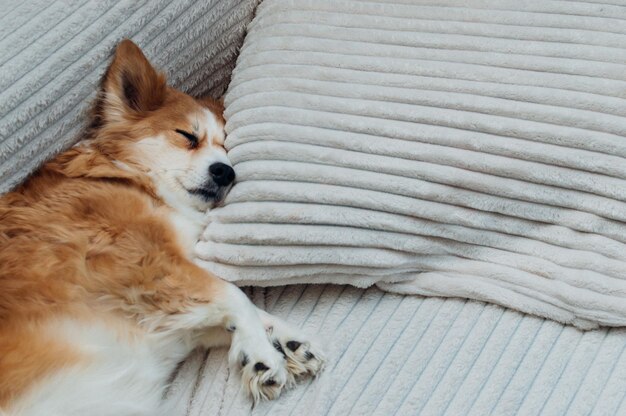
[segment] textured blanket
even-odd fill
[[[174,408],[167,416],[222,416],[247,415],[264,416],[303,415],[362,416],[366,415],[389,416],[437,415],[500,416],[525,415],[557,416],[570,415],[626,415],[626,328],[616,328],[585,331],[481,302],[389,294],[374,288],[365,290],[347,286],[329,285],[308,285],[252,289],[251,295],[258,305],[305,328],[323,341],[329,360],[327,370],[316,380],[288,391],[275,401],[262,403],[253,409],[241,388],[238,370],[228,369],[226,349],[197,352],[180,368],[169,393],[169,404]]]
[[[140,45],[155,65],[166,72],[172,85],[197,96],[209,95],[220,96],[225,89],[248,23],[251,19],[257,0],[76,0],[68,1],[36,0],[0,0],[0,193],[7,191],[20,182],[43,162],[76,142],[87,119],[87,111],[96,93],[100,78],[109,61],[115,45],[123,38],[130,38]]]
[[[443,0],[435,2],[398,1],[266,0],[259,8],[241,52],[226,99],[229,154],[239,177],[224,209],[211,212],[212,221],[196,251],[203,266],[239,284],[275,285],[289,282],[371,284],[402,293],[461,297],[488,301],[585,328],[601,325],[623,326],[626,319],[626,7],[615,2]]]

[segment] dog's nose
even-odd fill
[[[235,173],[232,167],[226,164],[222,163],[215,163],[209,166],[209,171],[215,183],[220,186],[228,186],[234,181],[235,177]]]

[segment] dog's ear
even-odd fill
[[[197,100],[202,105],[208,108],[212,112],[220,119],[224,122],[225,121],[223,117],[224,113],[224,98],[223,96],[217,99],[209,97],[201,98]]]
[[[164,101],[166,90],[166,80],[164,75],[156,71],[137,45],[130,40],[125,39],[117,46],[113,60],[104,76],[98,102],[96,106],[95,123],[101,124],[139,117],[146,112],[154,110],[160,107]]]

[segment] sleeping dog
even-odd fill
[[[254,401],[277,398],[282,390],[303,377],[314,376],[323,367],[323,356],[299,330],[255,307],[239,289],[193,264],[192,248],[205,224],[206,210],[220,204],[236,178],[224,149],[224,123],[221,103],[210,99],[195,99],[166,85],[165,77],[154,69],[135,44],[128,40],[121,42],[105,75],[93,115],[92,128],[86,140],[47,163],[23,185],[0,199],[0,411],[10,415],[157,415],[170,373],[194,348],[230,345],[229,360],[240,370],[242,385]]]

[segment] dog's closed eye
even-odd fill
[[[199,143],[199,140],[197,136],[191,133],[184,131],[185,130],[176,129],[175,131],[186,138],[189,142],[192,149],[197,147]]]

